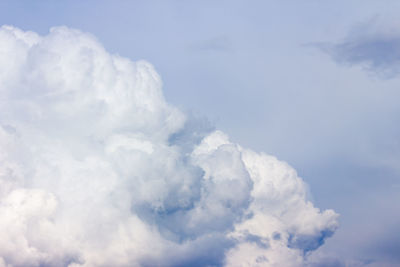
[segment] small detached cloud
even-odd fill
[[[400,73],[400,30],[379,24],[375,19],[359,26],[351,31],[349,35],[343,40],[337,43],[321,43],[313,44],[331,56],[337,63],[351,66],[358,65],[362,67],[370,73],[374,73],[383,78],[392,78],[396,76]]]
[[[220,35],[206,40],[205,40],[197,42],[197,43],[191,45],[190,48],[197,51],[208,51],[221,52],[230,50],[232,47],[232,42],[230,38],[228,36],[224,35]]]
[[[252,151],[230,141],[226,134],[211,127],[205,122],[191,118],[165,101],[162,90],[161,79],[150,63],[143,61],[133,62],[129,59],[108,53],[95,37],[66,27],[54,27],[46,37],[9,26],[2,26],[0,33],[0,266],[30,267],[49,266],[89,267],[106,266],[163,266],[252,266],[305,266],[307,259],[338,227],[337,214],[332,210],[321,211],[308,201],[306,185],[293,168],[272,156]]]

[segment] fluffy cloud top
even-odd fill
[[[219,131],[209,131],[166,102],[163,96],[161,80],[151,65],[145,61],[134,62],[116,55],[108,54],[92,35],[63,27],[52,28],[47,36],[40,36],[32,32],[25,32],[10,26],[2,26],[0,33],[0,266],[275,266],[303,266],[307,264],[307,256],[320,246],[337,228],[337,215],[333,210],[320,211],[307,200],[305,184],[289,165],[263,153],[257,153],[230,142],[228,136]]]

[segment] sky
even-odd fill
[[[76,29],[95,37],[108,53],[134,61],[143,60],[150,62],[161,77],[163,94],[166,102],[187,114],[193,125],[186,127],[189,136],[193,131],[208,132],[215,128],[227,134],[231,142],[259,153],[264,152],[288,163],[306,183],[307,196],[320,210],[332,209],[340,215],[338,228],[317,251],[324,262],[315,264],[338,266],[400,266],[400,161],[399,120],[400,32],[398,14],[400,3],[394,0],[382,1],[288,1],[186,1],[178,0],[156,1],[5,1],[0,2],[0,25],[9,25],[47,37],[50,27],[61,26]],[[180,126],[178,120],[165,134],[174,134]],[[202,233],[184,230],[180,237]],[[54,118],[34,128],[45,129]],[[228,247],[226,239],[218,239],[221,247]],[[24,121],[18,116],[10,116],[9,121]],[[154,125],[143,127],[150,132],[158,128]],[[182,172],[197,172],[187,167],[182,167]],[[184,149],[196,151],[189,145],[180,144]],[[156,143],[157,137],[151,137],[149,142]],[[205,170],[204,163],[196,163]],[[161,225],[172,223],[156,221]],[[171,112],[161,109],[160,114]],[[53,46],[63,48],[61,43]]]

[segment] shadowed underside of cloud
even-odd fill
[[[354,30],[341,42],[335,44],[329,43],[319,43],[315,45],[325,52],[332,56],[335,61],[341,64],[351,65],[349,66],[357,65],[361,66],[371,73],[374,73],[383,78],[392,78],[400,73],[400,32],[397,30],[390,30],[378,27],[372,23],[368,23]]]
[[[40,36],[32,32],[24,32],[11,26],[3,26],[0,32],[0,266],[263,266],[304,266],[310,253],[318,248],[337,228],[337,214],[331,210],[321,211],[307,200],[305,185],[289,165],[263,153],[257,153],[230,142],[227,134],[212,130],[202,122],[191,119],[165,101],[161,88],[161,80],[151,65],[143,61],[136,62],[108,53],[91,35],[63,27],[52,28],[47,36]]]

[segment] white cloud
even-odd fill
[[[150,64],[144,61],[136,62],[106,52],[93,36],[64,27],[52,28],[46,37],[7,26],[0,29],[0,237],[0,266],[269,266],[303,266],[308,254],[319,247],[337,228],[337,214],[330,210],[322,212],[307,201],[306,186],[289,165],[263,153],[255,153],[229,141],[228,136],[219,131],[202,130],[176,108],[168,104],[163,97],[161,79]]]

